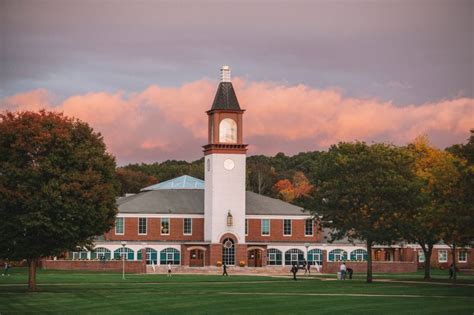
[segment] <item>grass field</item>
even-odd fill
[[[445,273],[435,274],[435,280],[431,283],[423,283],[421,273],[397,275],[376,275],[378,281],[372,284],[364,283],[363,274],[350,281],[334,281],[332,275],[302,277],[296,282],[289,278],[246,276],[235,276],[225,277],[209,275],[174,275],[170,279],[163,275],[128,275],[125,281],[121,279],[121,274],[111,273],[78,272],[60,271],[38,271],[38,284],[39,292],[33,293],[26,292],[27,269],[16,268],[10,277],[0,277],[0,314],[23,313],[120,313],[213,314],[302,314],[306,313],[319,314],[446,314],[451,313],[472,315],[474,311],[474,276],[461,276],[459,285],[455,286],[438,281],[447,278]]]

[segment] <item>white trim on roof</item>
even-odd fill
[[[136,218],[140,217],[145,218],[204,218],[204,215],[198,214],[174,214],[166,213],[162,214],[146,213],[119,213],[118,212],[117,217],[126,217],[124,218],[131,217]]]
[[[302,219],[307,219],[311,218],[311,216],[307,214],[297,215],[272,215],[270,212],[269,214],[261,215],[246,215],[246,218],[249,219],[299,219],[304,220]]]

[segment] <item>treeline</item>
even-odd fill
[[[272,157],[261,155],[251,156],[247,157],[247,190],[260,194],[282,199],[291,202],[295,202],[306,194],[309,190],[310,183],[306,176],[310,172],[312,165],[317,164],[318,160],[321,154],[318,150],[313,152],[302,153],[292,156],[288,156],[283,153],[279,153]],[[160,163],[157,162],[149,164],[144,163],[136,164],[131,164],[117,168],[117,174],[121,184],[121,194],[132,193],[137,193],[144,187],[184,175],[192,176],[200,179],[204,179],[204,158],[191,162],[174,160],[170,160]]]

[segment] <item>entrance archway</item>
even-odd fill
[[[251,267],[262,267],[263,255],[263,250],[258,248],[256,248],[248,250],[248,266]]]
[[[201,249],[194,249],[190,250],[190,267],[203,267],[204,265],[204,258],[205,252]]]

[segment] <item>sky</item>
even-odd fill
[[[218,83],[220,66],[227,63],[232,69],[233,82],[241,107],[245,109],[244,134],[250,154],[294,154],[302,151],[323,150],[340,141],[361,141],[406,144],[420,134],[427,134],[435,145],[441,148],[457,143],[465,142],[474,123],[474,1],[447,0],[349,1],[210,1],[28,0],[0,0],[0,110],[36,110],[42,108],[60,111],[88,122],[103,135],[109,151],[115,155],[119,164],[177,159],[193,160],[202,157],[202,145],[206,143],[207,119],[205,112],[211,106]]]

